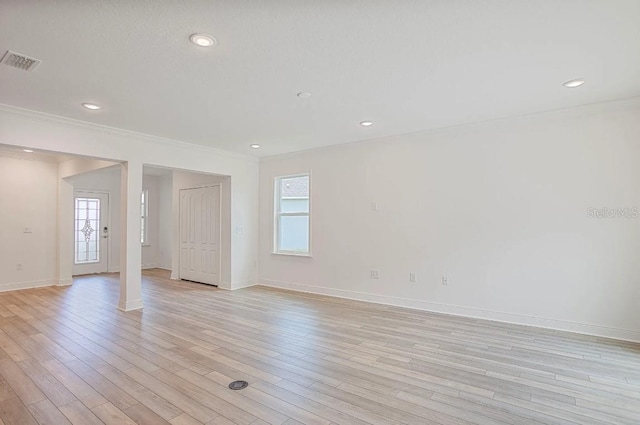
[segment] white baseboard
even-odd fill
[[[57,285],[58,281],[57,279],[46,279],[48,280],[43,280],[20,282],[16,282],[0,284],[0,292],[3,292],[16,290],[36,288],[42,287],[53,286]]]
[[[143,300],[141,299],[137,299],[139,300],[136,300],[125,302],[122,299],[119,303],[118,309],[122,311],[126,312],[134,310],[138,310],[143,308]]]
[[[256,281],[254,280],[245,280],[247,281],[242,281],[235,283],[234,282],[231,286],[231,290],[236,290],[254,286],[257,285]]]
[[[68,286],[73,284],[73,278],[62,278],[57,280],[56,286]]]
[[[522,325],[563,331],[635,342],[640,342],[640,331],[589,324],[510,313],[501,312],[432,302],[420,300],[402,298],[338,289],[262,279],[257,284],[264,286],[295,291],[341,298],[395,306],[438,313]]]
[[[168,269],[164,267],[153,264],[142,264],[141,267],[142,270],[158,268],[171,271],[170,267],[169,269]],[[118,273],[120,272],[120,268],[118,267],[113,267],[109,268],[108,273]]]

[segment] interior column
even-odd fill
[[[118,308],[123,311],[129,311],[143,308],[141,285],[141,201],[143,170],[142,162],[130,161],[122,165],[121,174],[121,232],[120,267],[120,298]]]
[[[57,286],[71,285],[73,281],[72,278],[74,251],[74,187],[72,183],[62,178],[58,179],[57,232],[58,245],[57,272]]]

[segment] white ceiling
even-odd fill
[[[640,0],[260,0],[121,1],[95,0],[3,0],[0,4],[0,54],[9,49],[43,60],[31,74],[0,65],[0,103],[21,107],[153,135],[252,154],[270,155],[324,146],[640,95]],[[196,31],[213,34],[219,46],[205,50],[190,43],[188,36]],[[577,89],[562,88],[563,81],[584,76],[587,84]],[[83,102],[96,102],[105,108],[93,113],[79,106]],[[311,91],[311,99],[298,99],[296,92]],[[359,125],[359,121],[372,120],[375,125],[366,128]],[[250,150],[249,143],[261,143],[261,150]]]

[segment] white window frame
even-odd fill
[[[149,191],[145,189],[142,191],[140,200],[141,204],[141,245],[145,246],[149,245],[148,231],[149,211]],[[144,199],[144,202],[141,200]]]
[[[309,172],[274,177],[274,222],[273,245],[273,249],[272,254],[281,255],[286,255],[306,257],[311,257],[311,248],[312,244],[311,229],[311,210],[312,206],[311,185],[311,173]],[[295,251],[279,250],[279,237],[280,233],[279,229],[280,217],[284,216],[308,216],[308,251]],[[288,213],[281,212],[281,207],[280,203],[281,199],[281,183],[283,179],[295,178],[298,177],[308,177],[309,181],[309,207],[308,212]]]

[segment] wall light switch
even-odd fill
[[[244,234],[244,230],[243,227],[236,227],[236,234]]]
[[[370,275],[372,280],[373,279],[379,279],[379,271],[377,270],[371,270]]]
[[[371,205],[371,210],[374,211],[378,211],[378,206],[377,202],[372,202]]]
[[[416,282],[417,280],[417,274],[413,272],[412,271],[409,275],[409,281],[412,282]]]
[[[32,233],[32,231],[31,227],[25,227],[24,226],[23,233]]]

